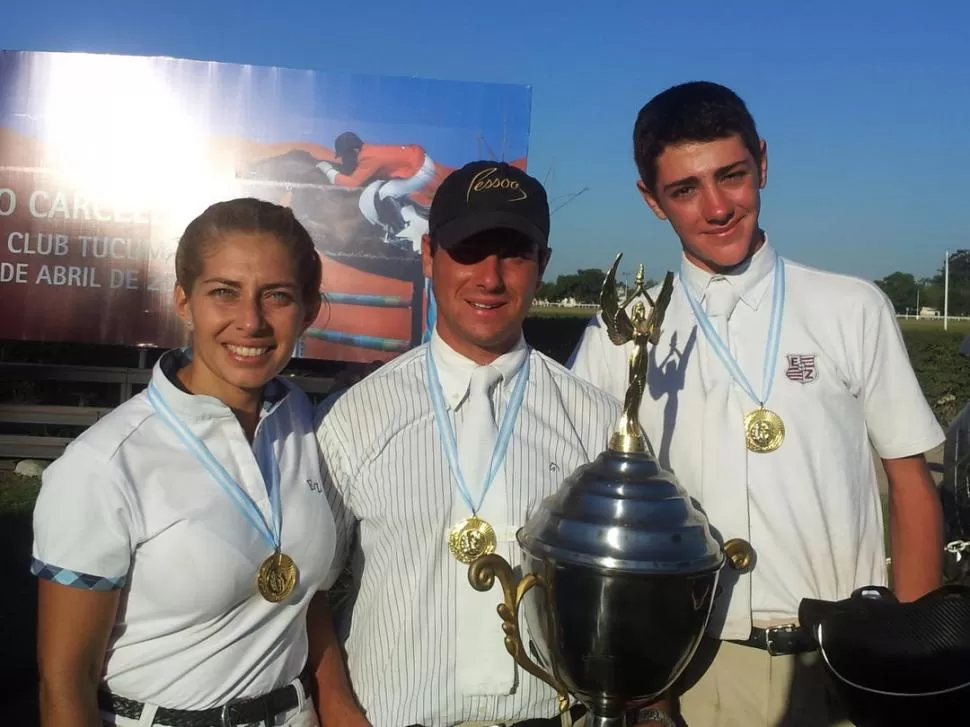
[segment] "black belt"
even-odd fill
[[[155,715],[154,723],[174,727],[230,727],[252,723],[273,724],[277,715],[296,708],[299,704],[299,696],[295,686],[291,684],[261,696],[237,701],[222,706],[203,710],[183,710],[159,707]],[[99,691],[99,708],[115,715],[137,720],[141,715],[145,704],[116,695]],[[307,674],[301,674],[300,679],[304,686],[308,701],[312,693],[312,678]]]
[[[791,625],[766,628],[752,627],[750,638],[746,640],[731,640],[734,643],[767,651],[771,655],[790,655],[809,652],[817,650],[817,645],[800,627]]]

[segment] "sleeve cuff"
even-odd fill
[[[945,436],[941,429],[938,434],[903,445],[896,445],[885,447],[876,447],[877,454],[882,460],[898,459],[925,454],[944,444],[945,440]]]
[[[94,575],[55,566],[33,558],[30,569],[32,574],[40,578],[63,585],[84,590],[95,591],[110,591],[122,589],[126,585],[127,574],[116,578],[112,578]]]

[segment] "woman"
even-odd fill
[[[350,697],[323,589],[334,581],[335,526],[324,495],[310,402],[300,390],[278,377],[302,332],[315,320],[320,304],[320,262],[310,237],[289,209],[254,199],[238,199],[213,205],[187,227],[177,247],[175,305],[191,333],[191,349],[167,351],[155,366],[149,387],[78,437],[46,471],[34,515],[33,572],[40,577],[38,642],[42,723],[46,727],[93,727],[103,725],[316,725],[319,717],[341,724],[365,724]]]

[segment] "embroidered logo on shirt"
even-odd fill
[[[784,374],[791,380],[803,384],[816,381],[818,377],[818,370],[816,364],[816,354],[789,354],[786,356],[788,364]]]
[[[312,491],[322,493],[323,489],[321,482],[316,482],[310,479],[307,479],[306,482],[308,486]]]

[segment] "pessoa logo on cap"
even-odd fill
[[[506,201],[510,202],[521,201],[528,197],[527,193],[521,188],[518,181],[506,177],[496,176],[498,172],[498,167],[491,167],[480,171],[473,177],[466,191],[466,201],[469,201],[473,193],[497,190],[507,190],[515,193],[519,196],[514,196]]]

